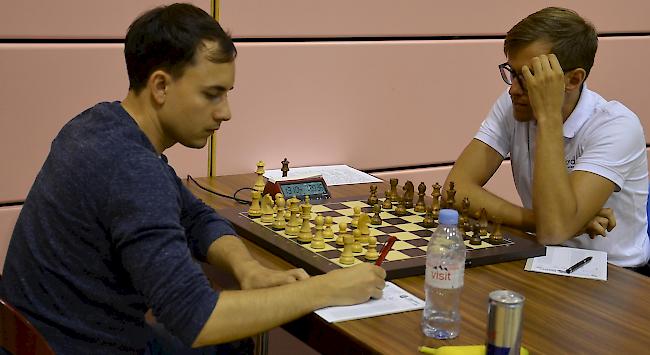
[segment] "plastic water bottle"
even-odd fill
[[[425,280],[425,287],[426,301],[421,324],[422,331],[426,336],[438,339],[449,339],[458,336],[460,329],[460,315],[459,310],[461,294],[464,282],[464,274],[466,251],[463,239],[457,227],[458,221],[458,212],[450,209],[441,209],[439,216],[439,225],[432,235],[428,245]]]

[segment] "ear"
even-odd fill
[[[148,82],[148,86],[150,87],[153,100],[158,104],[162,105],[166,100],[166,96],[168,87],[171,82],[171,76],[163,70],[155,70],[150,76]]]
[[[586,77],[586,71],[582,68],[578,68],[569,72],[565,77],[565,90],[568,91],[579,90]]]

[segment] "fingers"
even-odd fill
[[[550,66],[555,72],[563,73],[563,70],[560,63],[555,54],[549,54],[548,58]]]
[[[541,77],[544,74],[549,73],[560,74],[564,74],[560,63],[555,54],[551,54],[547,55],[543,54],[539,56],[532,58],[530,65],[524,65],[522,68],[522,73],[525,77],[526,81],[531,80],[537,75]]]
[[[552,71],[550,64],[546,55],[541,55],[538,57],[533,58],[532,63],[533,61],[533,69],[536,74],[548,73]]]
[[[383,290],[385,287],[385,283],[386,273],[384,269],[380,267],[376,266],[375,265],[374,272],[375,270],[375,275],[378,276],[375,283],[375,288],[371,294],[371,298],[376,299],[377,299],[381,298],[383,294]]]
[[[589,236],[592,239],[599,235],[606,237],[607,233],[607,229],[606,228],[608,224],[608,219],[603,217],[597,216],[593,220],[589,222],[586,229]]]
[[[285,271],[266,269],[262,272],[260,272],[245,280],[241,285],[242,289],[250,289],[271,287],[278,286],[308,279],[310,276],[302,269],[293,269]]]
[[[378,266],[375,266],[374,270],[376,275],[380,277],[383,281],[386,277],[386,273],[385,269],[382,268]]]
[[[310,275],[306,273],[304,269],[300,268],[296,269],[292,269],[287,271],[287,272],[290,276],[294,277],[295,280],[299,281],[309,279]]]
[[[308,279],[310,276],[301,268],[297,269],[292,269],[282,272],[279,271],[272,276],[274,280],[274,285],[279,285],[291,283]]]
[[[522,75],[524,76],[525,80],[527,83],[533,80],[533,75],[528,65],[524,65],[522,68]]]
[[[383,293],[383,289],[385,288],[385,282],[383,278],[382,278],[375,283],[374,287],[371,292],[370,297],[374,299],[378,299],[382,297]]]
[[[370,298],[371,297],[373,299],[380,299],[382,297],[383,293],[383,289],[375,289],[371,294]]]
[[[605,217],[608,221],[607,225],[606,227],[608,231],[611,231],[616,225],[616,220],[615,215],[612,209],[610,208],[603,208],[598,214],[598,216]]]

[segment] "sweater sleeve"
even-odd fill
[[[181,211],[181,224],[185,229],[189,246],[193,256],[200,261],[206,261],[208,248],[215,240],[224,235],[237,235],[230,222],[216,213],[212,208],[206,205],[199,199],[194,196],[183,184],[176,174],[171,166],[167,166],[175,180],[179,190],[182,208]],[[167,160],[163,155],[165,162]]]
[[[115,255],[119,259],[133,286],[145,299],[158,321],[188,345],[192,343],[215,307],[218,295],[211,287],[200,267],[191,257],[185,230],[181,222],[184,196],[163,160],[153,156],[137,155],[123,159],[111,170],[110,189],[107,198],[107,222]],[[187,213],[187,218],[212,219],[205,216],[205,212]],[[193,229],[195,234],[205,234],[204,223],[198,223]]]

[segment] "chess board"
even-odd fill
[[[254,242],[267,250],[312,274],[321,274],[337,268],[346,267],[369,261],[364,259],[365,245],[363,252],[354,253],[355,260],[353,265],[343,265],[338,262],[344,246],[336,244],[335,239],[325,239],[325,249],[312,249],[309,243],[304,244],[298,241],[296,236],[286,235],[284,231],[274,231],[269,224],[262,223],[260,218],[250,218],[244,209],[227,209],[218,211],[223,216],[231,221],[241,236]],[[415,212],[412,208],[407,210],[407,214],[403,216],[394,215],[394,208],[389,210],[384,209],[380,214],[383,221],[381,225],[370,225],[370,235],[377,238],[377,248],[378,252],[390,236],[396,236],[397,240],[381,265],[387,271],[387,279],[391,279],[424,274],[427,246],[434,229],[422,227],[424,213]],[[466,240],[467,259],[466,267],[484,265],[527,258],[545,254],[545,247],[528,238],[517,236],[504,232],[504,243],[493,245],[488,242],[488,236],[482,239],[481,245],[472,245]],[[314,219],[318,213],[324,217],[332,216],[334,221],[333,232],[338,233],[338,223],[347,222],[350,229],[354,206],[358,207],[372,217],[372,209],[363,199],[329,199],[321,204],[313,204],[312,208],[311,225],[314,232]]]

